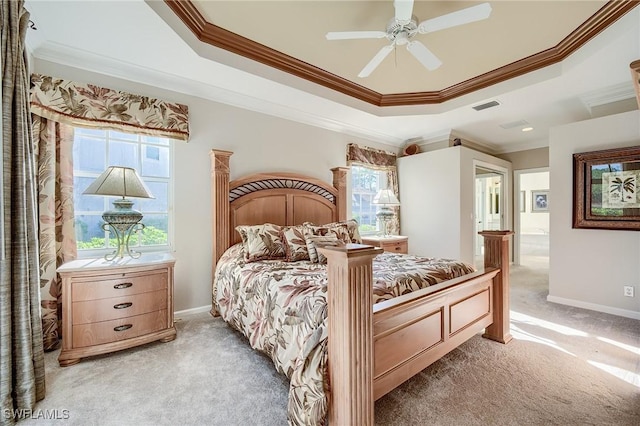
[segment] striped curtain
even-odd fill
[[[2,93],[2,152],[0,191],[0,393],[2,424],[12,425],[20,417],[17,413],[34,409],[35,402],[45,397],[45,381],[44,356],[39,301],[39,268],[37,230],[36,177],[29,110],[29,82],[25,54],[25,37],[29,19],[29,14],[24,7],[24,0],[2,0],[0,4],[1,33]]]

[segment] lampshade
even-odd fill
[[[133,168],[117,166],[110,166],[82,193],[90,195],[117,196],[123,196],[113,201],[114,209],[104,212],[102,216],[104,223],[101,227],[106,231],[113,232],[117,245],[114,252],[105,256],[108,261],[123,257],[125,253],[134,258],[139,257],[140,253],[133,250],[129,247],[129,243],[131,235],[144,229],[144,224],[140,223],[143,217],[142,213],[131,208],[134,203],[124,197],[154,198],[144,183]]]
[[[145,198],[154,198],[151,194],[149,190],[133,168],[117,166],[110,166],[91,184],[87,188],[83,193],[84,194]]]
[[[391,189],[383,189],[378,192],[373,199],[372,203],[377,205],[394,206],[399,206],[400,202]]]

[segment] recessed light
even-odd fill
[[[533,130],[533,127],[525,127],[520,130],[523,132],[528,132]]]

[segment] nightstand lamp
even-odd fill
[[[383,226],[383,235],[388,237],[388,221],[394,216],[394,212],[391,207],[400,205],[400,202],[391,189],[383,189],[378,192],[371,203],[381,206],[376,216],[381,222]]]
[[[105,222],[102,226],[105,231],[113,232],[117,240],[117,246],[114,252],[105,256],[106,261],[112,261],[117,257],[122,258],[126,254],[133,258],[139,257],[140,253],[130,249],[129,242],[132,233],[143,230],[145,225],[139,222],[144,218],[140,212],[132,209],[134,202],[124,197],[149,198],[154,198],[133,167],[110,166],[82,193],[90,195],[117,196],[123,197],[113,201],[114,209],[104,212],[102,217]]]

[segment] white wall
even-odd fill
[[[519,212],[520,216],[520,233],[525,234],[549,234],[549,212],[533,211],[532,191],[549,190],[549,172],[538,172],[534,173],[524,173],[520,174],[520,191],[525,191],[525,212]]]
[[[231,180],[251,173],[270,171],[280,171],[302,173],[332,183],[331,167],[346,166],[346,144],[352,142],[396,152],[397,148],[335,132],[225,105],[199,98],[77,69],[46,61],[36,61],[34,71],[44,74],[159,98],[188,105],[190,116],[190,139],[188,143],[175,142],[174,222],[175,226],[174,241],[175,271],[174,310],[179,311],[207,306],[211,303],[211,241],[210,162],[209,153],[212,148],[234,151],[230,161]]]
[[[459,148],[447,148],[404,157],[398,159],[399,187],[402,203],[400,209],[401,234],[409,236],[409,253],[423,256],[458,258],[461,250],[460,243],[460,159]]]
[[[550,129],[550,203],[552,207],[550,221],[550,256],[549,301],[571,305],[640,319],[640,232],[584,229],[572,229],[573,195],[573,153],[640,145],[640,111],[636,111],[579,122]],[[624,285],[634,285],[636,298],[623,297]]]

